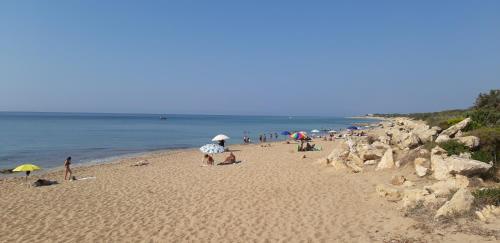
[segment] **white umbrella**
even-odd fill
[[[331,130],[327,133],[336,133],[338,131],[332,130]]]
[[[216,136],[211,140],[214,141],[218,141],[231,139],[229,137],[223,134],[220,134]]]
[[[315,129],[310,132],[314,133],[319,133],[320,131],[316,129]]]
[[[201,152],[207,154],[214,154],[221,153],[225,152],[224,146],[223,148],[222,146],[215,144],[207,144],[203,146],[200,149]]]

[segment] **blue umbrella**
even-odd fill
[[[346,129],[351,130],[358,130],[358,127],[354,126],[350,126]]]
[[[291,134],[289,131],[283,131],[282,130],[281,135],[283,135],[287,136]]]
[[[217,144],[206,144],[200,148],[200,151],[206,154],[214,154],[221,153],[225,152],[225,148]]]

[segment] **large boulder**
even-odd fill
[[[425,176],[429,170],[430,166],[430,162],[428,159],[424,158],[417,158],[414,160],[414,164],[415,170],[417,175],[421,177]]]
[[[424,143],[432,141],[434,137],[437,133],[437,131],[429,128],[427,125],[423,125],[425,126],[420,126],[416,128],[415,129],[413,132],[416,136],[418,136],[422,144],[423,143]]]
[[[389,149],[387,149],[377,166],[376,169],[377,170],[387,169],[394,168],[395,166],[393,155],[393,151],[390,147]]]
[[[394,187],[382,184],[380,184],[376,186],[376,191],[379,196],[384,198],[389,201],[397,201],[401,200],[401,194],[400,190]]]
[[[371,160],[376,160],[380,159],[383,155],[384,151],[384,149],[380,149],[375,147],[375,146],[370,145],[366,145],[359,148],[358,149],[359,157],[364,160],[362,161]]]
[[[462,130],[471,122],[471,118],[467,118],[454,125],[443,131],[442,131],[440,135],[446,135],[450,137],[453,137],[457,132]]]
[[[329,161],[328,165],[338,170],[348,169],[347,168],[346,164],[345,166],[345,161],[347,161],[349,154],[349,150],[348,146],[344,143],[343,143],[339,146],[334,148],[331,153],[327,156],[327,161]]]
[[[402,149],[407,148],[408,148],[412,149],[417,147],[421,142],[419,137],[413,133],[410,132],[410,133],[402,137],[400,142]]]
[[[489,170],[493,166],[490,164],[475,160],[463,158],[456,156],[448,156],[446,151],[438,146],[432,150],[431,155],[431,167],[433,171],[433,176],[438,180],[445,180],[456,174],[471,176],[477,174],[483,173]]]
[[[436,138],[435,142],[437,143],[441,143],[449,141],[451,139],[448,135],[442,134],[441,134]]]
[[[424,201],[426,196],[429,195],[429,192],[425,190],[419,189],[406,189],[402,194],[402,208],[405,209],[412,209],[416,207],[422,202]]]
[[[461,143],[470,148],[474,148],[478,147],[480,143],[480,139],[478,137],[474,136],[466,136],[462,137],[456,138],[457,141]]]
[[[352,172],[357,173],[362,172],[363,170],[363,168],[355,163],[354,161],[348,160],[345,164],[350,168]]]
[[[435,216],[437,218],[457,215],[462,214],[469,212],[474,201],[474,198],[470,191],[466,189],[459,189],[453,196],[453,197],[440,208],[438,210]]]

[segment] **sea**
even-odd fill
[[[62,166],[66,157],[71,156],[73,164],[96,163],[106,162],[124,156],[131,156],[141,153],[152,151],[200,147],[208,143],[214,143],[210,140],[216,135],[224,134],[230,137],[226,144],[241,144],[245,135],[250,137],[252,142],[258,142],[258,136],[265,133],[268,141],[286,140],[286,136],[281,135],[281,131],[310,131],[314,129],[326,131],[333,129],[340,130],[357,123],[373,122],[377,120],[355,119],[335,117],[295,116],[240,116],[228,115],[128,114],[74,113],[0,112],[0,169],[10,169],[20,164],[29,163],[35,164],[45,169],[58,167]],[[270,139],[269,133],[278,133],[279,137]]]

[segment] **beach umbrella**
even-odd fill
[[[290,138],[297,140],[302,140],[306,138],[307,138],[307,134],[304,132],[297,132],[292,134],[291,133]]]
[[[310,132],[314,133],[319,133],[320,131],[316,129],[315,129]]]
[[[220,134],[216,136],[211,140],[214,141],[218,141],[231,139],[229,137],[223,134]]]
[[[281,135],[287,136],[291,134],[289,131],[283,131],[282,130]]]
[[[330,130],[330,131],[327,132],[329,133],[334,133],[338,132],[334,130]]]
[[[203,146],[200,149],[201,152],[207,154],[212,154],[223,153],[225,151],[224,147],[221,146],[217,144],[207,144]]]
[[[354,126],[350,126],[346,129],[351,130],[358,130],[358,127]]]
[[[35,165],[31,164],[24,164],[19,166],[12,170],[15,172],[26,172],[26,180],[27,182],[27,178],[31,172],[31,171],[40,170],[41,168]]]

